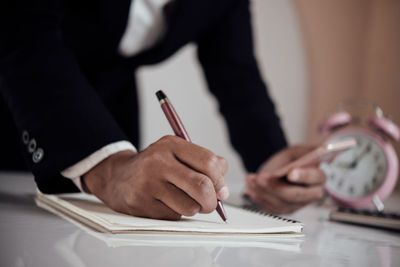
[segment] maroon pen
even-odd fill
[[[174,108],[170,102],[168,98],[162,90],[156,91],[156,95],[160,103],[162,109],[165,115],[175,134],[176,135],[180,137],[185,139],[186,141],[191,142],[190,138],[187,133],[179,117]],[[225,223],[227,221],[227,217],[224,209],[222,204],[220,200],[218,200],[216,209],[218,213]]]

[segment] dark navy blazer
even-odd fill
[[[107,144],[121,140],[128,140],[138,147],[139,141],[138,107],[134,72],[140,66],[161,62],[189,43],[196,44],[199,59],[210,90],[218,100],[220,111],[226,120],[232,145],[240,154],[248,171],[255,171],[263,161],[287,144],[272,102],[260,74],[254,53],[248,0],[176,0],[166,10],[168,17],[167,33],[157,45],[132,57],[124,58],[118,54],[117,48],[126,26],[131,0],[40,1],[36,0],[24,1],[11,0],[2,2],[5,6],[1,7],[0,66],[0,96],[1,141],[0,168],[7,169],[28,167],[33,173],[38,186],[45,193],[76,191],[75,184],[59,175],[61,171],[86,157]]]

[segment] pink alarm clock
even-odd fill
[[[327,135],[326,142],[339,141],[350,138],[354,138],[357,142],[357,146],[346,151],[337,156],[333,161],[321,163],[320,168],[327,174],[326,191],[331,197],[342,205],[358,208],[367,208],[375,206],[379,210],[383,210],[383,201],[390,195],[396,184],[398,176],[398,167],[399,163],[397,155],[392,145],[391,141],[399,141],[400,137],[400,131],[398,126],[383,115],[381,108],[375,108],[375,114],[364,120],[359,117],[352,116],[349,112],[342,110],[328,117],[320,126],[320,132]]]

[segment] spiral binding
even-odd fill
[[[245,195],[243,195],[243,199],[244,199],[246,203],[242,206],[242,208],[248,211],[264,216],[278,220],[291,223],[302,223],[299,221],[295,220],[286,218],[273,214],[268,213],[261,210],[260,207]]]

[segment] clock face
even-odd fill
[[[382,183],[386,177],[388,165],[386,156],[384,151],[378,143],[372,138],[362,133],[349,134],[351,133],[332,138],[330,141],[338,141],[350,138],[355,138],[357,141],[357,146],[340,154],[330,163],[321,163],[320,167],[327,174],[327,181],[326,186],[329,192],[345,199],[354,199],[362,197],[375,191]]]

